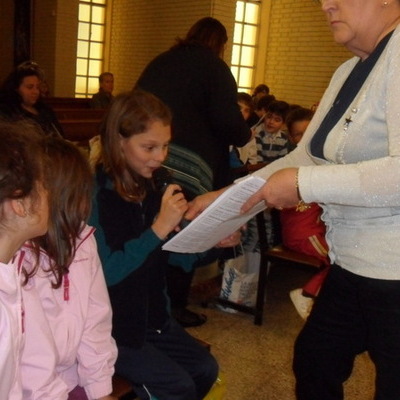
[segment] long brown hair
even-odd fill
[[[102,159],[105,170],[112,178],[116,190],[123,199],[135,202],[142,200],[145,195],[145,179],[129,168],[121,149],[121,137],[128,138],[134,135],[146,132],[153,122],[159,121],[165,125],[170,125],[172,118],[171,113],[166,105],[159,99],[155,96],[147,92],[136,89],[128,93],[123,93],[115,97],[109,109],[101,129]]]
[[[183,39],[178,38],[176,46],[189,45],[196,45],[208,48],[217,56],[222,56],[225,44],[228,39],[226,28],[224,26],[219,20],[211,17],[206,17],[197,21],[189,30]]]
[[[67,274],[76,252],[76,244],[89,216],[91,207],[91,198],[93,178],[88,162],[79,149],[72,144],[62,139],[49,137],[44,141],[45,151],[49,159],[45,174],[45,179],[49,194],[50,213],[49,218],[49,227],[46,235],[33,241],[38,246],[45,250],[50,260],[49,272],[53,275],[54,279],[52,283],[53,289],[61,286],[63,275]]]
[[[36,127],[29,123],[21,121],[12,123],[6,122],[0,119],[0,221],[0,225],[6,226],[6,221],[3,221],[3,213],[2,205],[5,200],[10,199],[21,199],[30,195],[34,200],[37,196],[36,187],[37,183],[42,181],[43,175],[43,150],[42,143],[43,137]]]

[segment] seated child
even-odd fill
[[[27,337],[21,363],[21,375],[25,393],[39,395],[36,389],[37,381],[49,380],[45,390],[46,398],[76,400],[111,400],[112,380],[117,352],[116,344],[111,336],[112,322],[111,306],[94,236],[94,228],[87,226],[85,222],[89,216],[91,202],[92,176],[88,162],[74,145],[61,139],[50,138],[44,143],[49,165],[46,177],[50,207],[50,217],[49,229],[46,235],[22,247],[26,254],[24,266],[27,271],[37,268],[36,274],[30,278],[24,287],[23,294],[26,316],[31,315],[32,299],[39,296],[53,340],[58,361],[54,367],[42,365],[43,355],[39,357],[37,353],[37,346],[47,339],[46,331],[42,331],[37,327],[38,323],[27,318]],[[47,379],[53,372],[60,381],[55,386],[54,381]],[[27,395],[22,399],[32,399],[31,395]],[[59,394],[63,388],[65,395]]]
[[[322,211],[318,204],[312,202],[305,211],[301,211],[296,208],[283,209],[280,213],[280,219],[282,242],[286,248],[319,258],[327,267],[329,265],[328,252],[328,246],[325,239],[325,226],[320,217]],[[317,295],[328,270],[328,268],[324,268],[301,289],[296,289],[290,292],[290,296],[300,316],[306,320],[311,310],[313,299]],[[299,107],[292,110],[287,116],[286,122],[289,140],[294,147],[299,143],[314,113],[309,109]]]
[[[265,114],[263,122],[255,128],[255,135],[257,150],[257,162],[269,163],[287,154],[288,152],[288,139],[287,134],[283,131],[286,115],[289,109],[289,104],[284,101],[277,101],[275,100],[269,105],[267,113]]]

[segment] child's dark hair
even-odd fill
[[[36,192],[35,187],[37,182],[42,180],[42,165],[43,153],[41,144],[42,136],[34,125],[24,122],[17,122],[11,123],[0,120],[0,206],[7,199],[21,199],[32,194],[34,197]],[[2,223],[3,215],[2,208],[0,207],[0,223]]]
[[[69,267],[75,256],[77,240],[81,233],[89,216],[91,207],[92,175],[87,159],[75,145],[62,139],[49,137],[44,141],[44,146],[48,159],[48,163],[45,173],[46,186],[49,192],[49,226],[47,234],[41,238],[33,240],[34,244],[45,250],[50,260],[49,272],[55,277],[52,283],[53,288],[59,288],[62,282],[63,276],[69,271]]]
[[[271,104],[271,102],[276,100],[275,96],[273,95],[268,94],[260,98],[257,102],[254,109],[262,111],[267,112],[270,104]]]
[[[289,112],[287,115],[286,120],[286,125],[288,129],[289,132],[291,132],[293,124],[296,122],[301,121],[305,121],[303,120],[309,121],[311,120],[314,114],[312,110],[307,108],[299,107],[297,107]]]
[[[289,110],[289,105],[287,102],[279,100],[275,100],[270,103],[268,108],[268,112],[271,113],[278,115],[282,118],[284,122],[285,122],[287,114]]]
[[[251,95],[245,92],[238,92],[237,97],[237,101],[242,103],[246,105],[252,112],[254,108],[254,107]]]

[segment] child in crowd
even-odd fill
[[[246,174],[247,174],[247,168],[242,168],[248,164],[255,164],[257,159],[255,139],[252,137],[247,144],[241,147],[230,146],[230,166],[233,170],[234,176],[235,179]],[[239,92],[237,96],[237,100],[240,111],[249,128],[251,128],[258,122],[259,118],[255,113],[252,98],[248,93],[243,92]]]
[[[269,108],[270,103],[276,100],[275,96],[271,94],[269,94],[259,98],[254,105],[254,110],[259,119],[259,123],[258,121],[256,125],[257,125],[262,122],[262,120],[265,115],[268,111],[268,106]],[[254,124],[253,127],[255,126]]]
[[[75,146],[61,139],[49,138],[44,142],[48,161],[46,176],[47,186],[49,190],[50,214],[49,230],[45,236],[34,240],[32,244],[22,247],[26,253],[24,266],[26,270],[31,271],[37,268],[36,274],[29,279],[23,291],[26,315],[31,315],[31,301],[36,295],[40,298],[54,342],[57,359],[55,370],[62,383],[55,388],[51,381],[46,391],[46,398],[76,400],[93,399],[100,400],[113,399],[109,395],[112,391],[112,378],[117,352],[115,342],[111,336],[111,307],[94,236],[94,229],[84,224],[89,216],[91,203],[92,175],[88,162]],[[44,333],[29,333],[23,354],[21,373],[26,395],[24,399],[31,399],[30,395],[37,394],[35,390],[36,381],[52,374],[39,364],[40,356],[36,354],[36,346],[44,340]],[[33,321],[27,326],[27,330],[36,323]],[[64,388],[64,394],[58,394],[61,388]]]
[[[22,265],[25,254],[19,250],[25,241],[46,233],[48,225],[48,209],[47,192],[43,185],[43,152],[40,143],[40,135],[33,127],[26,124],[16,123],[10,124],[0,121],[0,277],[0,391],[2,399],[15,400],[21,400],[23,396],[19,367],[25,336],[25,314],[21,291],[21,283],[23,271]],[[38,313],[34,316],[39,321],[43,321],[40,303],[36,302],[32,306]],[[45,356],[48,346],[37,345],[37,351]],[[51,357],[46,360],[50,367],[55,364]]]
[[[313,299],[317,295],[328,270],[329,263],[328,254],[328,246],[325,239],[325,225],[321,219],[321,209],[317,203],[312,203],[306,206],[309,207],[302,211],[295,208],[283,209],[280,213],[280,219],[282,242],[287,248],[309,255],[313,256],[321,260],[325,267],[318,273],[302,288],[296,289],[290,292],[290,296],[298,312],[303,319],[307,318],[311,310]],[[289,140],[294,147],[299,143],[313,115],[312,110],[301,107],[296,107],[287,116],[286,123],[288,131]]]
[[[153,174],[165,160],[171,138],[171,114],[167,107],[156,97],[146,92],[137,90],[116,96],[108,112],[101,133],[102,160],[96,169],[96,187],[90,222],[97,228],[95,233],[109,291],[113,312],[113,334],[117,343],[119,352],[116,364],[116,372],[134,384],[135,391],[141,399],[196,400],[203,399],[217,378],[218,366],[212,355],[183,329],[170,315],[165,276],[168,263],[190,270],[200,257],[196,254],[174,254],[162,250],[161,246],[176,229],[188,207],[187,202],[178,185],[169,184],[163,194],[154,187]]]
[[[255,135],[257,150],[257,162],[269,163],[287,154],[288,150],[288,139],[287,134],[282,130],[285,126],[285,121],[286,115],[289,109],[289,104],[284,101],[279,101],[275,100],[269,104],[267,112],[264,117],[263,123],[255,128]]]

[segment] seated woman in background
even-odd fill
[[[117,352],[115,342],[111,336],[111,307],[94,236],[94,229],[84,224],[89,216],[91,203],[92,175],[87,161],[75,146],[59,138],[47,138],[44,143],[48,161],[46,180],[49,192],[50,212],[50,221],[48,233],[44,236],[23,247],[26,254],[24,266],[27,271],[37,270],[36,274],[29,279],[23,291],[26,315],[34,315],[30,308],[32,297],[39,296],[54,342],[58,361],[54,369],[61,382],[56,388],[51,381],[46,389],[47,397],[56,400],[113,399],[109,395],[112,391],[112,378]],[[21,373],[25,393],[35,393],[37,380],[44,381],[46,376],[51,376],[52,371],[39,364],[40,357],[34,357],[38,345],[46,339],[46,335],[36,329],[32,332],[31,327],[35,328],[35,320],[28,323],[26,345],[22,356]],[[56,395],[63,388],[63,395]]]
[[[0,273],[0,391],[2,399],[13,400],[19,400],[23,398],[19,367],[20,359],[26,334],[24,330],[26,318],[21,297],[22,265],[24,254],[20,249],[24,242],[32,238],[45,234],[48,226],[48,211],[47,192],[43,185],[43,175],[42,166],[43,152],[40,143],[41,138],[35,129],[25,124],[0,122]],[[42,354],[50,368],[53,364],[52,355],[48,353],[49,346],[37,346],[37,352]],[[40,312],[41,308],[40,303],[36,302],[30,306],[35,310],[35,318],[40,322],[44,320]]]
[[[36,123],[40,126],[45,135],[58,136],[63,136],[63,130],[54,112],[43,100],[42,96],[41,85],[44,79],[44,73],[35,62],[27,62],[20,65],[12,71],[2,84],[0,88],[0,116],[8,120],[14,121],[23,119],[27,119]]]
[[[116,340],[119,352],[116,364],[116,372],[134,385],[135,391],[141,399],[178,400],[198,400],[203,399],[217,378],[218,366],[212,355],[183,329],[170,315],[169,300],[166,290],[166,269],[169,263],[191,270],[201,256],[194,254],[174,254],[162,250],[161,246],[176,229],[188,207],[180,187],[175,184],[168,185],[163,194],[154,187],[153,172],[160,168],[167,155],[171,136],[171,113],[165,105],[152,94],[137,90],[114,97],[101,132],[102,163],[96,167],[96,187],[90,222],[96,229],[95,234],[113,308],[113,335]],[[229,246],[238,243],[236,238]]]

